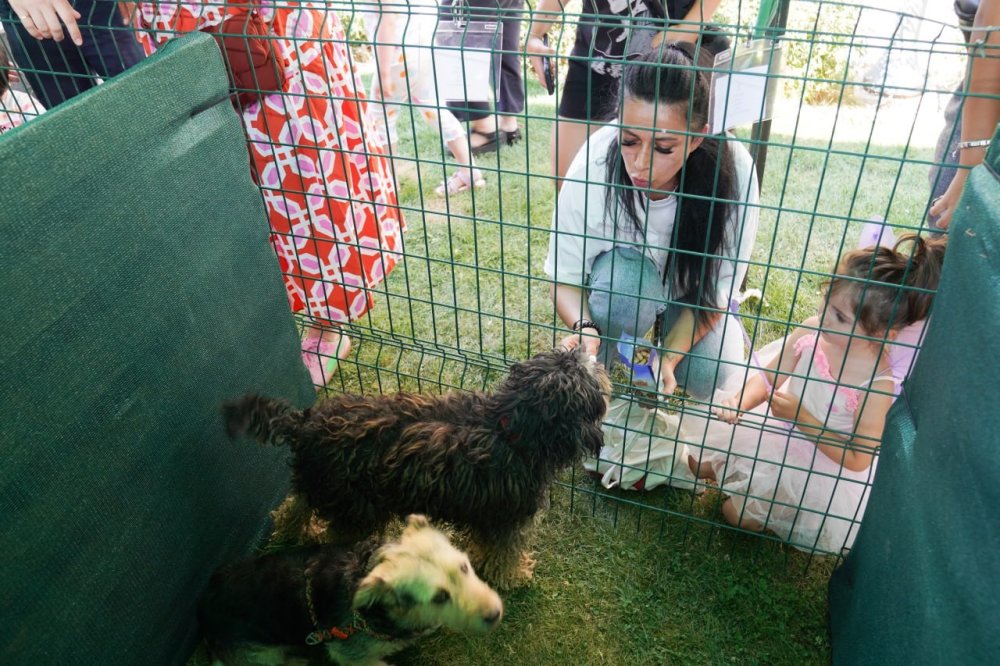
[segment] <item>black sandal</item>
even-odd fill
[[[477,155],[486,153],[497,152],[499,148],[499,132],[484,132],[470,128],[469,136],[477,135],[487,140],[478,146],[473,146],[470,141],[470,153]]]
[[[517,128],[512,131],[503,131],[506,137],[506,141],[507,145],[513,145],[518,142],[522,139],[521,129]]]

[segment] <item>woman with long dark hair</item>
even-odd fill
[[[699,45],[686,42],[666,42],[625,66],[621,118],[595,132],[573,161],[557,202],[545,271],[554,280],[552,294],[558,316],[574,332],[562,341],[568,348],[584,343],[590,352],[610,362],[609,350],[623,333],[641,337],[652,329],[658,331],[660,390],[669,395],[680,384],[693,398],[710,399],[714,389],[742,379],[745,356],[739,321],[725,315],[745,276],[758,223],[758,185],[748,150],[726,135],[708,135],[709,83],[707,71],[694,68]]]
[[[572,49],[567,61],[565,78],[559,100],[557,121],[551,135],[550,151],[552,170],[560,185],[573,158],[595,129],[618,116],[623,62],[657,44],[660,39],[694,42],[701,40],[702,46],[714,54],[728,48],[729,40],[723,33],[708,26],[721,0],[583,0]],[[556,23],[562,24],[561,14],[569,0],[539,0],[535,6],[525,46],[532,67],[541,85],[546,85],[541,56],[558,56],[555,43],[559,41],[561,30],[552,31],[552,43],[545,45],[542,40]]]

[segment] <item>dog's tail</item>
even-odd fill
[[[249,394],[237,400],[224,404],[222,410],[227,435],[232,439],[245,434],[263,444],[283,446],[288,444],[300,427],[304,416],[303,412],[294,409],[285,402],[254,394]]]

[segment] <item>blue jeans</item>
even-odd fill
[[[11,53],[33,91],[46,108],[51,108],[95,86],[95,77],[107,79],[120,73],[143,59],[144,55],[130,28],[124,25],[116,3],[108,0],[76,0],[71,3],[81,15],[79,23],[84,42],[80,47],[74,45],[64,27],[65,38],[60,43],[50,39],[38,41],[26,31],[6,0],[0,0],[0,18],[10,41]]]
[[[588,283],[588,300],[591,316],[609,340],[602,347],[602,360],[607,365],[616,358],[615,341],[624,333],[638,337],[644,336],[653,326],[657,318],[662,318],[660,329],[665,337],[686,306],[669,301],[658,270],[653,261],[635,249],[619,247],[599,255],[594,263]],[[676,382],[693,397],[700,400],[710,400],[716,390],[742,379],[746,373],[744,343],[739,321],[729,316],[722,316],[716,324],[688,353],[675,369]]]

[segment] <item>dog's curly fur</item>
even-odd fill
[[[451,524],[468,533],[470,554],[483,578],[502,588],[522,583],[531,576],[531,561],[525,550],[531,521],[546,499],[546,492],[558,471],[581,460],[584,454],[596,455],[602,443],[601,425],[611,388],[605,368],[580,350],[552,350],[513,365],[507,378],[491,393],[452,392],[441,396],[404,393],[377,396],[335,395],[303,413],[268,398],[250,395],[223,408],[229,436],[246,432],[263,442],[291,447],[294,491],[337,533],[358,537],[377,531],[395,516],[418,512]]]
[[[212,656],[226,663],[287,663],[299,659],[315,663],[323,654],[337,664],[382,664],[381,659],[404,648],[440,626],[463,633],[482,633],[498,625],[504,608],[498,595],[476,576],[466,555],[455,548],[444,533],[430,526],[425,516],[411,515],[401,534],[382,544],[375,536],[350,546],[327,544],[285,549],[221,567],[213,575],[199,608],[200,626]],[[327,631],[319,645],[307,646],[306,637],[319,628]]]

